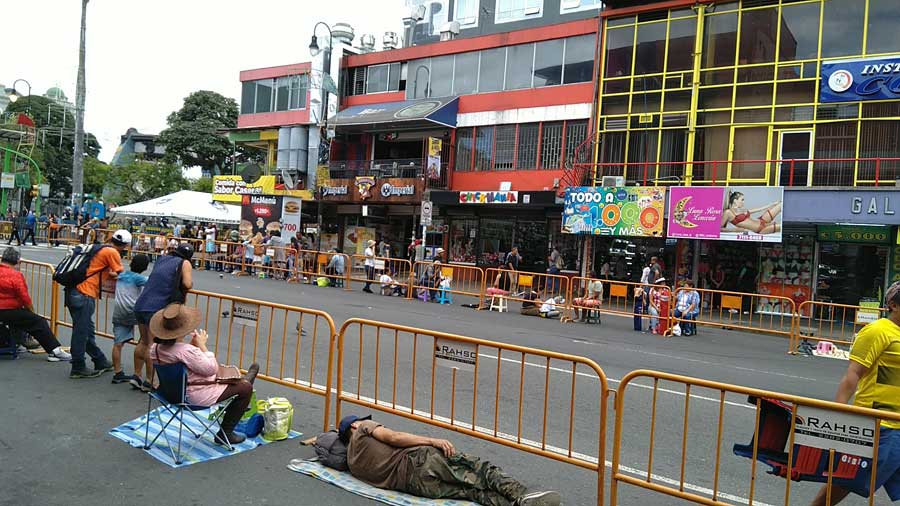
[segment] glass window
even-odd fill
[[[561,0],[561,13],[565,13],[583,10],[598,9],[603,5],[601,0]]]
[[[496,138],[495,143],[494,170],[512,170],[516,146],[516,125],[503,125],[495,127],[495,134]]]
[[[250,114],[254,113],[256,85],[255,81],[247,81],[242,83],[241,108],[241,114]]]
[[[519,126],[517,149],[516,170],[530,169],[535,169],[537,162],[537,149],[539,134],[539,123],[532,123],[530,124],[523,124]]]
[[[289,77],[279,77],[276,81],[276,111],[284,111],[288,110],[290,87]]]
[[[735,105],[738,107],[745,106],[750,106],[771,105],[773,88],[772,84],[755,84],[751,85],[738,86],[736,94],[736,101]]]
[[[452,55],[437,57],[431,59],[431,71],[429,93],[428,97],[443,97],[451,95],[452,91],[453,69],[453,54]]]
[[[737,32],[737,12],[705,17],[705,35],[703,51],[703,68],[734,66]]]
[[[693,68],[693,57],[696,33],[696,18],[686,18],[683,19],[671,21],[669,27],[669,41],[667,67],[667,72],[689,70]]]
[[[478,219],[460,219],[454,218],[450,220],[450,262],[457,263],[476,263],[476,258],[475,245],[478,227]]]
[[[429,84],[430,72],[428,59],[422,59],[413,61],[409,63],[409,72],[407,78],[407,87],[406,91],[407,98],[425,98],[429,96]]]
[[[526,88],[530,88],[532,79],[534,60],[534,44],[524,44],[522,45],[510,46],[508,49],[506,65],[505,89],[509,90]]]
[[[537,43],[535,46],[534,69],[534,77],[533,86],[538,87],[562,84],[563,49],[565,42],[564,38]]]
[[[307,75],[302,75],[298,76],[291,76],[290,81],[291,92],[289,108],[293,110],[298,109],[302,109],[306,107],[308,83],[308,79]]]
[[[488,92],[499,91],[503,89],[503,84],[506,52],[506,48],[503,47],[481,51],[480,57],[478,92]]]
[[[606,44],[605,73],[606,77],[614,77],[631,75],[632,67],[634,26],[614,29],[607,32]]]
[[[468,27],[477,25],[478,19],[478,14],[479,0],[456,0],[455,5],[456,13],[453,19],[460,23],[461,27]]]
[[[270,112],[272,111],[273,79],[266,79],[264,80],[257,81],[256,102],[255,112],[258,113]]]
[[[782,14],[779,54],[779,61],[785,61],[816,59],[818,52],[818,33],[819,3],[786,5],[782,6]]]
[[[743,11],[741,21],[741,35],[739,57],[739,64],[748,64],[773,62],[775,58],[776,31],[778,26],[777,19],[777,7],[765,9]]]
[[[377,65],[369,66],[367,74],[367,84],[366,93],[378,93],[387,91],[388,83],[389,65],[384,64],[382,65]]]
[[[700,91],[698,109],[711,109],[730,108],[732,104],[732,97],[733,89],[730,85],[725,87],[707,88],[701,88]]]
[[[900,25],[900,4],[895,0],[869,0],[868,27],[866,43],[866,54],[895,53],[900,47],[900,33],[897,26]]]
[[[399,86],[401,75],[401,63],[392,63],[389,68],[388,91],[399,91]]]
[[[541,151],[540,165],[542,169],[559,169],[560,165],[562,148],[562,139],[563,125],[561,121],[554,123],[544,123],[542,128]]]
[[[482,253],[478,263],[487,266],[499,266],[503,259],[503,255],[509,252],[512,246],[515,217],[508,219],[498,219],[484,218],[480,220],[478,231],[478,250]]]
[[[638,25],[637,40],[637,48],[635,54],[635,69],[634,71],[636,75],[662,72],[665,52],[666,21],[655,23]]]
[[[453,89],[453,95],[462,95],[475,93],[477,89],[477,75],[479,52],[470,52],[455,55]]]
[[[565,44],[565,53],[563,79],[563,83],[567,84],[583,82],[591,82],[593,79],[593,74],[596,36],[590,35],[567,38]]]
[[[858,0],[825,0],[824,5],[822,35],[822,58],[862,54],[862,42],[864,30],[865,10],[865,3]]]
[[[524,19],[531,17],[540,17],[542,12],[543,0],[496,0],[496,11],[495,21],[499,23]]]
[[[776,95],[776,104],[806,104],[814,102],[817,91],[817,85],[816,81],[804,81],[784,82],[778,83]]]
[[[470,171],[473,153],[473,131],[470,127],[463,129],[458,129],[456,138],[457,150],[455,161],[455,170],[460,171]]]
[[[475,151],[475,171],[485,171],[490,170],[492,161],[494,144],[493,139],[494,131],[494,127],[485,127],[481,128],[476,128]]]

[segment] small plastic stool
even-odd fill
[[[452,294],[444,288],[439,289],[439,294],[437,300],[440,304],[453,304]]]
[[[506,297],[502,295],[492,295],[489,311],[494,311],[495,309],[499,312],[508,312],[508,307]]]

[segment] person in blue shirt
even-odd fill
[[[115,293],[115,305],[112,318],[113,326],[114,342],[112,357],[115,373],[112,379],[113,384],[128,382],[133,376],[124,373],[121,357],[122,350],[125,344],[134,339],[134,327],[138,324],[134,310],[135,304],[149,278],[141,274],[149,267],[150,257],[144,254],[135,254],[130,263],[130,270],[117,277]],[[144,363],[135,359],[135,366],[136,370]],[[142,335],[143,340],[147,337]]]
[[[675,317],[683,320],[681,325],[684,336],[696,335],[696,320],[700,310],[700,295],[694,288],[693,280],[685,280],[682,289],[677,292],[676,297],[676,304],[674,312]]]
[[[35,215],[34,215],[33,211],[29,210],[25,219],[25,230],[24,237],[21,242],[26,243],[30,236],[33,246],[36,246],[35,233],[36,224],[37,220]]]

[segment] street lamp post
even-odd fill
[[[76,91],[76,117],[73,162],[72,191],[72,207],[81,206],[83,195],[83,174],[84,140],[85,134],[84,129],[85,81],[86,25],[86,13],[88,0],[82,0],[79,58]]]
[[[320,21],[315,24],[309,47],[310,54],[315,57],[323,50],[319,47],[316,31],[320,25],[325,27],[328,33],[328,44],[324,47],[321,92],[322,96],[321,101],[320,123],[327,129],[328,102],[328,91],[325,85],[325,75],[330,76],[333,39],[331,27],[327,24]],[[326,163],[319,148],[322,142],[320,137],[321,132],[314,136],[318,142],[316,149],[318,155],[315,166],[311,167],[308,162],[307,175],[307,189],[314,188],[317,204],[317,251],[321,251],[322,227],[322,194],[317,187],[321,186],[315,180],[318,163]],[[317,125],[318,133],[322,130]]]
[[[27,86],[27,97],[31,97],[31,90],[32,88],[30,82],[24,79],[16,79],[12,84],[10,89],[8,91],[8,98],[10,102],[15,103],[20,96],[16,89],[16,84],[23,81]],[[28,106],[30,107],[30,102]]]

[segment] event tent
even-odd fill
[[[241,217],[241,207],[236,205],[229,205],[218,202],[213,202],[211,194],[187,190],[183,190],[172,194],[142,202],[116,207],[110,211],[118,215],[152,217],[163,217],[174,218],[191,221],[210,222],[225,224],[239,224]]]

